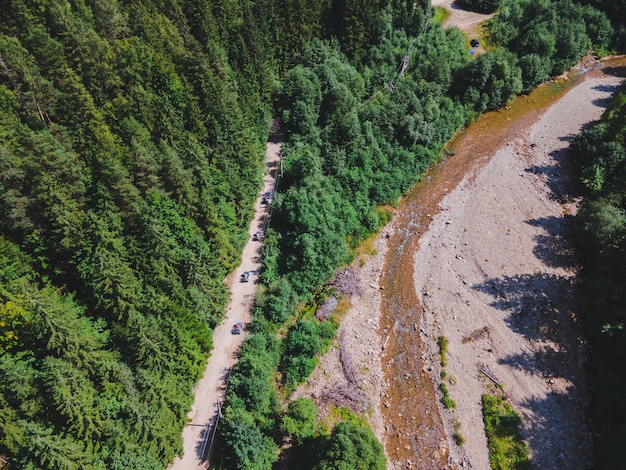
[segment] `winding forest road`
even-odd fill
[[[254,205],[255,215],[249,226],[249,240],[243,249],[241,265],[226,279],[230,292],[230,302],[225,317],[220,325],[213,331],[213,349],[209,358],[203,378],[194,387],[195,399],[191,410],[188,415],[190,421],[183,431],[183,455],[176,457],[173,463],[168,467],[172,470],[181,470],[204,469],[208,467],[208,462],[203,462],[202,458],[211,444],[210,439],[205,440],[205,435],[218,413],[219,407],[224,399],[229,372],[236,363],[238,351],[245,337],[245,326],[251,321],[251,310],[257,283],[257,275],[261,266],[263,240],[253,241],[252,236],[265,228],[270,206],[261,202],[265,192],[273,192],[276,182],[275,178],[280,152],[280,143],[275,140],[267,142],[266,161],[268,171],[263,178],[263,187]],[[244,323],[244,334],[238,335],[231,334],[232,326],[238,322]],[[240,276],[246,271],[250,273],[249,282],[240,282]]]

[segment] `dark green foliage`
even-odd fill
[[[386,470],[386,461],[383,448],[369,428],[348,422],[341,422],[334,427],[329,439],[327,451],[318,464],[314,466],[314,470],[351,470],[355,469],[370,470]]]
[[[483,417],[489,448],[490,465],[493,470],[525,470],[531,468],[527,446],[519,435],[518,428],[521,422],[519,416],[505,400],[502,396],[493,396],[484,394],[481,398]]]
[[[327,350],[334,335],[337,327],[333,322],[319,322],[315,320],[299,320],[289,331],[288,335],[285,341],[282,370],[284,375],[284,382],[287,389],[294,389],[296,385],[302,383],[314,369],[319,355]]]
[[[522,73],[524,90],[528,90],[551,76],[560,74],[573,65],[592,48],[598,51],[605,51],[611,43],[613,36],[613,28],[605,15],[591,6],[582,6],[572,0],[547,1],[503,0],[497,16],[491,21],[489,29],[492,41],[506,47],[518,55]]]
[[[521,69],[517,66],[517,59],[515,55],[503,49],[498,49],[494,52],[488,52],[479,56],[466,67],[459,72],[457,80],[459,90],[463,90],[463,97],[466,102],[475,104],[477,111],[481,113],[487,110],[494,110],[506,104],[518,95],[523,89]]]
[[[251,419],[240,419],[231,416],[226,419],[224,429],[221,430],[223,439],[232,453],[223,463],[227,468],[231,468],[251,470],[256,470],[271,469],[273,463],[276,459],[278,448],[271,438],[264,434]]]
[[[4,274],[0,283],[0,360],[2,364],[0,455],[20,468],[163,468],[181,448],[181,433],[191,401],[192,386],[201,375],[211,344],[210,329],[220,321],[228,298],[223,280],[237,262],[260,179],[269,110],[269,53],[260,54],[264,41],[253,36],[255,28],[231,29],[228,34],[245,36],[229,44],[210,25],[216,18],[205,16],[201,27],[191,13],[201,2],[161,5],[153,1],[124,5],[117,2],[51,2],[5,4],[0,29],[0,246]],[[231,68],[226,51],[233,56],[235,67]]]
[[[288,408],[281,421],[281,430],[287,435],[291,436],[297,444],[302,444],[303,440],[314,436],[316,432],[316,408],[315,404],[312,400],[305,398],[299,398],[288,404]]]
[[[381,14],[387,4],[387,0],[334,0],[332,6],[331,29],[342,45],[343,49],[348,57],[355,59],[361,58],[369,47],[379,42],[385,27],[385,21]]]
[[[458,0],[454,3],[456,3],[463,8],[472,11],[483,13],[492,13],[496,11],[500,6],[502,0]]]
[[[181,448],[181,433],[191,402],[192,386],[201,375],[211,344],[211,329],[220,321],[228,299],[223,279],[237,266],[264,167],[262,162],[273,102],[290,140],[283,148],[286,169],[273,209],[272,226],[267,233],[262,281],[266,289],[255,305],[255,321],[232,376],[219,437],[221,466],[233,468],[269,468],[277,454],[280,425],[277,383],[292,388],[306,377],[332,338],[337,325],[304,318],[293,323],[281,345],[277,329],[332,276],[335,268],[351,259],[353,247],[388,220],[380,205],[393,204],[437,157],[442,146],[477,110],[498,107],[518,91],[520,73],[512,56],[500,51],[470,63],[461,33],[431,25],[422,37],[428,3],[399,0],[284,1],[264,0],[140,2],[51,0],[44,2],[4,2],[0,26],[0,454],[18,468],[163,468]],[[523,56],[518,63],[526,86],[546,77],[592,44],[606,47],[613,31],[601,13],[560,0],[557,12],[567,11],[562,29],[549,2],[508,3],[493,35]],[[338,429],[332,455],[356,455],[365,437]],[[600,190],[623,158],[614,146],[606,162],[587,174]],[[619,201],[603,217],[616,221],[603,237],[613,238],[621,229]],[[410,48],[410,61],[404,77],[397,76],[398,65]],[[469,77],[470,85],[457,82],[461,69]],[[293,418],[310,422],[310,416],[293,411]],[[617,332],[619,323],[610,322],[608,331]],[[522,53],[527,44],[538,51]]]
[[[624,286],[626,279],[626,206],[624,186],[626,167],[625,135],[626,93],[620,92],[605,113],[601,122],[582,132],[573,143],[571,148],[581,168],[581,179],[588,191],[577,217],[578,248],[584,264],[582,291],[585,310],[584,323],[587,335],[592,343],[589,371],[593,403],[593,417],[599,431],[595,441],[596,447],[596,466],[600,468],[620,467],[622,459],[619,446],[624,436],[624,423],[626,419],[626,408],[621,398],[626,392],[626,386],[623,379],[626,360],[626,315],[623,307],[626,301]]]

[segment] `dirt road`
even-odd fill
[[[213,331],[213,350],[207,362],[207,366],[203,377],[194,388],[195,399],[189,415],[190,423],[183,431],[183,455],[176,458],[169,468],[173,470],[207,469],[207,464],[201,461],[201,453],[210,443],[205,444],[204,438],[208,425],[217,413],[218,405],[223,402],[225,390],[225,381],[230,370],[236,364],[236,354],[243,341],[245,334],[237,335],[230,334],[234,323],[241,322],[246,326],[251,320],[251,308],[256,288],[257,274],[260,267],[262,240],[253,242],[252,238],[255,233],[264,229],[270,205],[261,203],[264,193],[273,191],[275,184],[275,176],[279,159],[280,145],[276,140],[267,143],[266,160],[268,171],[263,178],[263,187],[254,205],[255,215],[249,226],[250,239],[243,251],[241,264],[226,281],[230,290],[230,302],[224,321]],[[240,275],[247,271],[251,274],[248,282],[240,282]]]
[[[443,26],[446,27],[456,27],[466,33],[476,33],[477,37],[480,30],[480,25],[485,21],[494,16],[472,12],[464,10],[457,6],[454,2],[454,0],[431,0],[432,6],[436,6],[446,8],[450,13]]]

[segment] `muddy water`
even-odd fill
[[[448,145],[448,153],[453,154],[433,168],[420,182],[415,185],[401,202],[394,215],[393,234],[389,240],[382,280],[383,292],[380,334],[385,346],[382,360],[388,389],[382,400],[386,431],[386,448],[391,468],[443,469],[448,463],[447,443],[437,405],[434,387],[425,368],[428,364],[420,337],[421,310],[413,284],[413,253],[418,249],[420,236],[425,232],[443,197],[458,185],[465,175],[483,166],[499,147],[514,139],[533,124],[546,109],[582,80],[593,74],[623,74],[626,58],[619,58],[594,64],[589,68],[574,68],[566,79],[541,86],[529,95],[520,97],[503,110],[486,114],[457,135]]]

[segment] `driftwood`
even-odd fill
[[[358,385],[357,370],[345,344],[345,330],[341,330],[339,337],[339,356],[342,366],[344,374],[348,382],[353,385]]]
[[[337,271],[335,278],[332,282],[332,285],[338,293],[343,294],[349,297],[353,297],[361,294],[360,283],[360,278],[353,269],[349,267],[342,271]]]
[[[490,333],[489,328],[486,326],[479,329],[474,330],[470,335],[466,336],[462,339],[462,343],[466,343],[476,341],[480,339],[483,339],[488,337]]]
[[[498,388],[502,388],[502,386],[496,378],[488,371],[484,368],[482,368],[478,370],[491,380]]]
[[[337,406],[347,408],[356,413],[363,413],[366,409],[367,402],[362,392],[358,388],[348,385],[346,386],[341,386],[325,391],[320,397],[323,401],[332,402]]]

